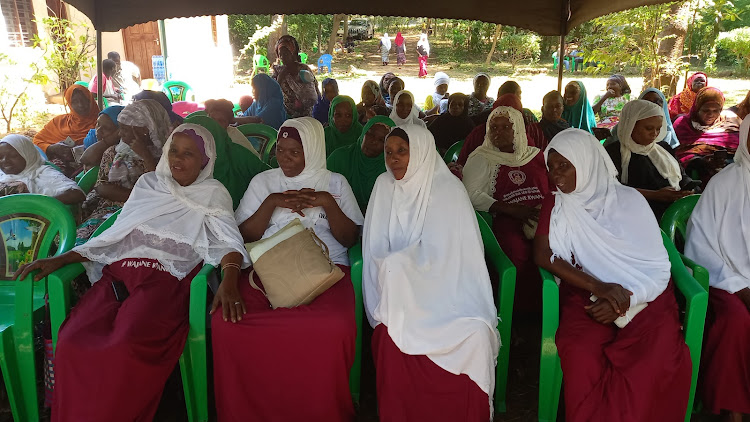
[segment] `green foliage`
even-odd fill
[[[523,31],[519,31],[514,34],[503,35],[498,41],[497,50],[502,54],[504,58],[510,62],[513,70],[515,70],[518,64],[524,60],[530,60],[532,63],[538,61],[540,54],[540,37],[534,33]]]
[[[716,46],[718,51],[724,50],[730,54],[735,59],[737,64],[743,67],[745,71],[750,70],[750,27],[745,27],[743,28],[738,28],[728,32],[724,32],[719,34]]]
[[[14,118],[20,123],[20,127],[27,127],[35,118],[33,110],[40,108],[40,104],[32,104],[36,101],[43,103],[44,97],[33,99],[28,90],[35,85],[40,87],[50,82],[40,65],[42,57],[29,58],[27,63],[20,63],[4,53],[0,53],[0,109],[0,115],[6,124],[5,132],[12,132]]]
[[[44,58],[47,70],[53,73],[53,79],[62,93],[78,80],[82,70],[88,70],[96,63],[92,55],[95,50],[95,39],[91,35],[88,24],[76,23],[53,16],[45,17],[42,21],[48,32],[48,38],[41,38],[34,34],[34,47],[41,48],[44,52]],[[83,32],[83,35],[76,35],[76,32]]]
[[[271,15],[229,15],[228,18],[230,43],[234,46],[241,46],[245,45],[250,37],[260,28],[271,24]]]

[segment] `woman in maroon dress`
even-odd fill
[[[493,231],[501,247],[517,268],[517,285],[514,309],[526,311],[541,311],[541,280],[532,254],[532,241],[542,200],[549,195],[549,183],[543,156],[538,148],[529,146],[522,114],[511,107],[498,107],[489,115],[484,143],[471,154],[463,170],[463,181],[475,210],[490,212],[493,216]]]

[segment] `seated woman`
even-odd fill
[[[536,264],[560,278],[560,317],[556,340],[562,368],[566,421],[684,421],[691,382],[691,364],[690,355],[681,332],[678,309],[670,277],[670,260],[662,242],[659,226],[644,197],[634,189],[620,184],[616,179],[616,169],[603,147],[590,133],[577,129],[567,129],[556,136],[544,152],[550,178],[558,193],[545,199],[534,244]]]
[[[244,112],[242,117],[235,120],[240,124],[249,123],[262,123],[272,127],[277,130],[286,119],[286,111],[284,107],[284,98],[279,83],[266,74],[260,73],[253,77],[252,81],[253,97],[254,99],[252,103]]]
[[[529,146],[521,113],[509,106],[494,109],[487,123],[486,135],[482,145],[471,153],[463,169],[463,181],[472,204],[476,210],[490,212],[493,216],[493,231],[501,246],[516,267],[518,280],[514,308],[518,310],[539,312],[541,308],[541,281],[538,270],[533,260],[532,243],[542,201],[546,197],[550,195],[548,178],[543,156],[538,148]]]
[[[750,89],[745,98],[738,104],[728,109],[733,112],[737,115],[739,119],[743,120],[747,118],[748,115],[750,115]]]
[[[394,97],[394,106],[389,116],[396,125],[413,124],[426,128],[426,123],[422,120],[419,117],[420,112],[414,101],[414,97],[412,93],[405,90],[400,90]]]
[[[233,112],[234,104],[226,99],[210,99],[205,101],[205,108],[207,115],[218,123],[222,128],[226,130],[230,140],[234,143],[239,145],[246,149],[257,157],[260,157],[260,153],[256,148],[238,128],[232,125],[235,121],[234,110]]]
[[[389,112],[392,111],[395,106],[395,98],[398,93],[405,89],[405,85],[404,81],[400,78],[394,77],[390,82],[388,86],[388,91],[390,102],[388,106]]]
[[[84,244],[97,228],[111,215],[123,207],[136,183],[143,174],[154,171],[159,161],[162,149],[168,135],[170,123],[166,111],[155,100],[142,100],[133,103],[125,108],[118,116],[120,141],[116,146],[109,147],[104,153],[101,160],[98,178],[95,187],[88,195],[82,207],[82,218],[84,222],[78,227],[76,244]]]
[[[148,90],[144,90],[133,96],[133,101],[139,101],[149,99],[158,102],[166,111],[169,117],[172,127],[176,127],[183,123],[184,118],[173,111],[173,104],[164,92]]]
[[[564,109],[562,115],[562,119],[566,120],[571,127],[581,129],[589,132],[593,134],[593,130],[596,126],[596,121],[594,113],[588,100],[585,87],[581,81],[572,81],[566,85],[564,93]]]
[[[668,104],[664,95],[659,89],[653,88],[648,88],[641,93],[638,99],[649,101],[662,107],[667,125],[667,133],[664,140],[672,149],[677,148],[680,144],[674,130],[673,124],[669,116]],[[617,126],[612,131],[613,136],[617,137]]]
[[[84,140],[85,151],[82,156],[80,161],[84,166],[84,170],[99,165],[103,154],[109,147],[117,144],[120,140],[119,131],[119,126],[117,119],[124,106],[110,106],[99,113],[97,120],[96,127],[91,129]]]
[[[567,121],[561,118],[564,106],[564,102],[563,98],[557,90],[548,92],[543,98],[542,113],[542,119],[538,122],[534,123],[527,127],[527,133],[529,138],[534,140],[535,146],[543,151],[549,143],[553,137],[563,130],[570,127]]]
[[[324,129],[325,133],[326,156],[330,156],[330,154],[338,148],[356,144],[362,132],[362,126],[356,118],[357,114],[357,108],[355,102],[351,97],[341,95],[334,98],[331,102],[328,119],[329,125]]]
[[[671,148],[664,140],[667,133],[667,120],[660,106],[645,100],[635,100],[625,104],[617,126],[618,139],[608,144],[605,148],[618,172],[618,179],[622,184],[635,188],[646,198],[655,215],[657,220],[661,220],[663,213],[674,201],[693,193],[692,179],[687,176],[671,153]]]
[[[395,128],[387,137],[385,150],[387,171],[378,178],[367,209],[363,240],[364,255],[363,292],[367,317],[374,330],[372,348],[376,371],[377,397],[380,421],[448,421],[485,422],[490,420],[494,383],[494,366],[498,351],[497,313],[494,303],[479,230],[474,211],[459,180],[450,173],[436,150],[432,135],[424,128],[412,124]]]
[[[708,410],[714,414],[727,413],[724,421],[737,422],[742,420],[742,414],[750,415],[750,249],[750,237],[746,228],[746,211],[750,205],[750,160],[749,145],[750,119],[744,119],[741,130],[741,141],[734,163],[728,166],[711,180],[692,213],[688,224],[685,254],[709,271],[709,309],[707,317],[701,368],[700,396]]]
[[[123,101],[122,91],[115,84],[113,77],[115,75],[117,68],[115,61],[110,59],[106,59],[101,62],[102,68],[102,79],[103,97],[107,99],[109,104],[120,105]],[[96,99],[97,98],[98,92],[98,76],[96,73],[87,85],[89,89]]]
[[[382,116],[386,116],[391,113],[385,106],[378,103],[378,99],[380,98],[380,88],[376,82],[369,80],[363,84],[361,95],[361,102],[357,104],[358,120],[364,126],[370,118],[378,115]]]
[[[348,265],[347,249],[356,243],[363,218],[351,189],[344,177],[325,169],[325,149],[323,127],[316,119],[306,117],[286,121],[280,130],[277,153],[280,168],[267,171],[253,178],[235,215],[246,243],[269,237],[297,218],[327,245],[331,260],[344,271],[345,276],[308,305],[272,310],[266,296],[248,283],[249,272],[242,273],[241,280],[225,280],[219,287],[212,308],[212,334],[216,407],[220,421],[245,421],[249,418],[265,421],[290,421],[301,420],[350,422],[355,415],[349,388],[349,372],[354,360],[356,331],[353,288]],[[256,275],[253,280],[259,285],[263,282]]]
[[[441,156],[457,141],[464,140],[469,133],[474,129],[474,123],[469,117],[469,97],[461,93],[455,93],[450,96],[448,102],[448,110],[442,113],[428,125],[428,128],[433,135],[438,149],[440,152]]]
[[[332,78],[325,78],[322,82],[322,94],[318,99],[313,109],[313,117],[320,121],[324,126],[329,124],[329,111],[331,107],[331,102],[335,97],[339,95],[339,88],[336,80]]]
[[[702,72],[696,72],[687,79],[685,86],[682,92],[671,98],[669,102],[669,112],[671,120],[674,121],[681,115],[689,113],[696,99],[697,93],[702,89],[708,86],[707,75]]]
[[[479,73],[474,77],[473,82],[474,91],[472,93],[469,97],[469,116],[473,117],[487,110],[491,110],[494,100],[492,97],[487,96],[487,92],[490,86],[491,80],[489,75],[485,73]]]
[[[739,128],[741,121],[733,112],[723,109],[725,101],[723,93],[716,88],[708,87],[700,90],[689,114],[680,116],[674,123],[675,133],[680,142],[680,146],[675,150],[676,157],[687,170],[695,169],[699,172],[701,180],[707,183],[713,175],[726,166],[726,160],[735,154],[739,141]]]
[[[284,35],[276,42],[276,53],[284,65],[273,65],[273,77],[279,84],[283,93],[285,110],[289,118],[308,116],[312,115],[313,108],[320,96],[316,78],[310,71],[308,66],[302,63],[299,54],[299,45],[296,39],[290,35]]]
[[[377,100],[379,104],[387,107],[388,108],[392,108],[389,88],[392,81],[398,77],[392,72],[387,72],[382,76],[379,84],[380,94],[380,98]]]
[[[448,98],[448,91],[450,80],[449,76],[443,72],[436,72],[433,83],[436,91],[427,97],[424,104],[424,111],[427,116],[440,114],[447,109],[447,105],[443,105]]]
[[[617,124],[623,107],[630,99],[631,90],[624,76],[616,74],[606,80],[606,91],[603,95],[595,97],[592,109],[599,117],[599,121],[596,127],[610,129]]]
[[[361,211],[365,213],[373,187],[378,176],[386,171],[384,157],[383,155],[386,135],[395,124],[390,118],[383,116],[375,116],[370,119],[363,129],[357,143],[337,149],[327,158],[327,168],[332,172],[342,174],[351,186]]]
[[[50,196],[65,204],[75,204],[83,202],[85,195],[75,182],[67,177],[57,170],[45,164],[40,153],[28,137],[16,134],[9,134],[0,140],[0,196],[22,193],[29,193]]]
[[[59,167],[65,175],[69,177],[76,173],[80,168],[73,155],[73,146],[83,145],[83,141],[90,129],[95,127],[100,110],[90,91],[81,85],[72,85],[65,92],[65,104],[70,107],[70,113],[55,117],[42,128],[33,138],[33,143],[43,151],[51,162]]]
[[[37,280],[66,265],[78,262],[85,263],[94,285],[79,301],[61,327],[55,357],[55,386],[52,408],[52,421],[78,421],[89,420],[122,422],[153,420],[165,384],[183,351],[188,332],[190,282],[204,263],[221,267],[225,276],[222,285],[236,283],[241,268],[249,265],[242,239],[232,216],[231,200],[227,191],[211,174],[216,155],[211,135],[201,126],[186,124],[178,127],[164,146],[164,155],[155,172],[148,173],[139,179],[115,223],[98,237],[59,256],[36,261],[21,268],[19,272],[23,278],[33,270],[41,270],[34,276]],[[116,382],[102,382],[103,373]]]

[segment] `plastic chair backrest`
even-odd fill
[[[83,86],[87,88],[89,87],[89,82],[83,81],[77,81],[76,80],[75,85],[79,85]]]
[[[117,219],[122,210],[118,210],[105,220],[93,233],[90,237],[90,239],[95,237],[99,235],[112,226]]]
[[[100,167],[96,166],[90,169],[84,173],[77,182],[78,186],[87,194],[92,190],[97,180]]]
[[[443,158],[446,164],[457,161],[462,147],[464,143],[464,140],[460,140],[453,144],[446,152]]]
[[[188,101],[188,91],[193,91],[189,84],[181,81],[167,81],[162,86],[162,92],[165,93],[172,103],[179,101]],[[194,100],[194,95],[192,95],[190,100]]]
[[[187,119],[194,117],[203,116],[208,116],[207,112],[204,110],[199,110],[189,114],[189,115],[184,118]]]
[[[322,67],[326,67],[328,69],[328,73],[332,73],[332,59],[333,59],[332,55],[328,54],[321,55],[318,61],[318,72],[321,72]]]
[[[236,128],[247,137],[255,137],[263,140],[261,151],[261,160],[266,164],[270,164],[270,159],[272,155],[275,144],[277,140],[278,132],[272,127],[267,125],[256,123],[247,124],[241,125]]]
[[[299,55],[301,63],[306,64],[308,59],[308,55],[305,53],[304,52],[300,52]]]
[[[256,69],[264,69],[269,70],[270,66],[269,62],[266,56],[258,54],[257,54],[253,56],[253,68]]]
[[[683,251],[686,237],[687,224],[691,214],[701,195],[697,194],[684,197],[676,201],[671,205],[667,209],[662,216],[660,224],[661,229],[667,234],[670,239],[676,246],[679,251]]]

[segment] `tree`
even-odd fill
[[[334,49],[338,34],[337,35],[341,20],[344,15],[339,14],[335,14],[333,20],[333,25],[326,50],[326,54],[332,54]]]
[[[538,60],[540,52],[539,41],[539,36],[533,33],[519,31],[518,33],[505,35],[499,40],[498,47],[503,53],[504,57],[511,62],[512,69],[515,70],[518,64],[524,60],[529,60],[533,62]]]
[[[499,38],[502,31],[502,25],[498,24],[495,26],[495,30],[491,47],[490,51],[487,56],[485,61],[485,65],[489,65],[491,61],[491,59],[495,51],[498,39]]]
[[[40,48],[45,52],[44,57],[46,68],[54,74],[54,82],[58,85],[60,92],[64,92],[78,80],[82,70],[92,68],[95,62],[92,56],[96,48],[95,41],[89,30],[89,26],[81,23],[74,23],[68,20],[52,16],[43,18],[42,22],[47,29],[50,37],[42,39],[36,33],[33,39],[34,47]],[[77,30],[83,30],[83,34],[76,36]]]
[[[347,38],[349,33],[348,28],[349,30],[349,15],[343,15],[343,21],[344,25],[342,33],[342,41],[345,42]]]
[[[675,95],[677,90],[677,83],[681,71],[685,66],[682,60],[690,15],[690,2],[675,3],[670,6],[666,19],[667,23],[663,28],[658,37],[659,41],[657,52],[657,56],[653,61],[653,65],[644,72],[644,79],[650,83],[648,85],[659,89],[669,96]]]
[[[746,27],[742,28],[738,28],[728,32],[723,32],[718,35],[717,47],[726,50],[728,54],[732,55],[740,66],[746,71],[750,70],[750,27]]]
[[[0,53],[0,68],[2,68],[2,83],[0,83],[0,115],[6,123],[6,133],[11,132],[14,118],[27,112],[26,107],[29,99],[28,90],[33,85],[43,85],[48,83],[48,78],[44,73],[40,65],[41,57],[27,65],[21,65],[4,53]]]

